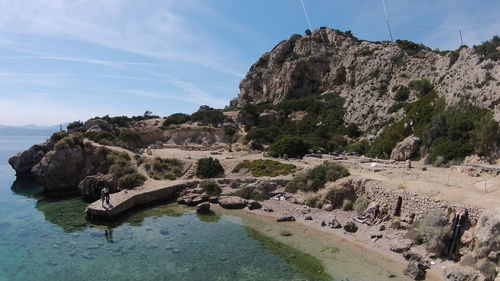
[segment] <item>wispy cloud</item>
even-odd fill
[[[0,32],[7,33],[11,32],[56,37],[71,38],[124,51],[165,59],[182,61],[211,68],[215,70],[237,76],[242,76],[242,71],[234,63],[235,59],[228,57],[232,50],[220,50],[221,45],[217,44],[202,30],[195,30],[186,19],[174,12],[176,1],[149,1],[145,4],[143,1],[117,0],[100,1],[94,0],[27,0],[25,1],[0,1]]]

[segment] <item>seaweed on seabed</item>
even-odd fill
[[[333,278],[325,272],[322,262],[318,259],[308,254],[304,253],[285,244],[268,237],[249,227],[244,227],[249,236],[258,242],[264,248],[271,251],[273,254],[282,259],[290,266],[296,270],[300,276],[306,280],[315,281],[338,280]]]

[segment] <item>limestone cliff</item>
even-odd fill
[[[337,92],[346,100],[344,106],[346,110],[345,121],[349,123],[357,123],[364,129],[386,123],[391,117],[398,119],[402,116],[402,109],[388,114],[389,107],[396,104],[395,95],[398,87],[408,85],[411,81],[423,79],[429,80],[441,96],[445,97],[448,105],[464,100],[476,105],[492,109],[496,119],[500,120],[500,68],[498,61],[484,60],[470,48],[463,48],[456,52],[442,52],[434,51],[422,45],[390,42],[372,42],[360,40],[348,34],[328,28],[319,28],[307,36],[293,35],[287,40],[282,41],[269,52],[263,54],[251,68],[240,84],[240,94],[231,102],[231,106],[240,106],[265,102],[279,103],[286,99],[314,93]],[[417,100],[417,93],[410,90],[408,102]]]

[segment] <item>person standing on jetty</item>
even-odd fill
[[[102,204],[104,207],[104,202],[110,206],[112,207],[109,201],[110,199],[110,192],[108,187],[106,186],[104,186],[101,190],[101,196]]]

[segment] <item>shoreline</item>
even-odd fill
[[[244,217],[251,216],[256,220],[263,224],[268,224],[274,228],[294,229],[299,231],[292,232],[292,236],[302,236],[306,233],[310,239],[321,238],[347,249],[355,256],[361,258],[376,267],[380,267],[399,278],[386,276],[386,278],[380,280],[414,280],[402,273],[408,262],[401,254],[391,251],[389,248],[390,241],[382,241],[389,238],[384,237],[375,242],[371,241],[369,232],[373,229],[367,225],[356,223],[359,229],[356,233],[349,233],[341,229],[333,229],[326,226],[322,227],[319,223],[327,217],[336,218],[343,224],[352,213],[344,211],[337,211],[328,212],[314,208],[309,214],[314,217],[312,221],[302,219],[304,214],[290,213],[290,209],[297,208],[302,206],[285,201],[276,201],[271,199],[261,202],[263,208],[272,208],[274,212],[267,212],[262,209],[258,209],[250,210],[246,208],[237,210],[227,210],[215,204],[212,204],[216,211],[231,215],[235,213],[239,216]],[[425,280],[432,281],[445,281],[443,270],[441,267],[441,262],[436,261],[427,272]],[[328,264],[329,259],[324,260],[328,256],[322,255],[317,251],[312,251],[305,246],[299,249],[318,258],[323,262],[327,272],[331,274],[332,269],[339,269],[334,266]],[[296,222],[276,222],[276,219],[286,215],[294,215]],[[275,233],[272,237],[282,241],[291,240],[288,238]],[[382,232],[392,232],[391,236],[398,232],[388,229]],[[400,230],[399,234],[403,234]]]

